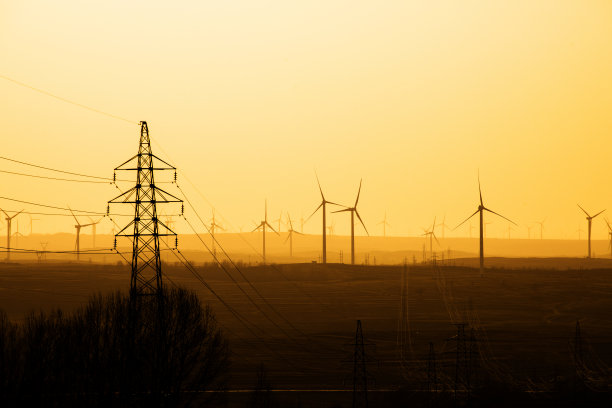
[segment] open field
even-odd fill
[[[474,327],[483,359],[476,379],[482,384],[486,381],[500,382],[518,392],[527,391],[527,383],[532,391],[550,391],[556,382],[569,382],[574,376],[571,346],[576,320],[580,319],[584,338],[590,345],[594,354],[606,365],[612,365],[612,263],[608,260],[561,259],[539,260],[517,259],[490,259],[487,263],[504,267],[487,269],[483,278],[477,269],[456,264],[437,266],[407,266],[407,291],[411,346],[406,345],[407,361],[400,365],[398,339],[402,266],[365,266],[302,264],[242,267],[242,272],[269,304],[264,303],[234,269],[228,269],[261,310],[257,309],[219,267],[197,266],[198,270],[216,292],[254,325],[255,336],[239,322],[182,266],[166,264],[164,271],[174,284],[195,290],[214,307],[219,321],[230,339],[233,355],[230,389],[245,390],[255,386],[257,364],[265,363],[273,389],[284,390],[275,394],[290,407],[299,402],[304,406],[350,406],[351,392],[341,392],[352,388],[352,346],[357,318],[362,320],[373,383],[379,403],[392,406],[389,390],[407,389],[403,398],[423,398],[414,393],[426,387],[426,360],[430,341],[435,345],[441,381],[452,388],[456,328],[453,323],[466,322]],[[81,263],[47,263],[0,263],[0,306],[14,320],[20,320],[28,310],[59,308],[69,310],[78,307],[92,293],[127,289],[130,284],[128,266]],[[239,406],[249,393],[229,393],[229,402]],[[317,392],[298,392],[290,390],[328,390]],[[477,260],[465,260],[469,265]],[[397,398],[404,394],[392,393]]]

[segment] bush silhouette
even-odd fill
[[[120,292],[92,297],[87,304],[70,314],[57,310],[50,313],[32,313],[20,324],[10,322],[4,313],[0,313],[0,397],[6,405],[63,406],[101,405],[150,406],[187,406],[196,399],[200,405],[215,394],[208,392],[223,389],[227,377],[229,348],[211,309],[202,305],[197,295],[184,289],[166,290],[161,298],[150,297],[133,300]]]

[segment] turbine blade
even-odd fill
[[[324,201],[328,204],[330,204],[340,206],[344,206],[344,205],[329,201]]]
[[[595,218],[596,217],[605,211],[605,209],[596,214],[592,217],[590,218]]]
[[[71,213],[77,224],[77,225],[81,225],[73,212],[69,206],[68,207],[68,208]]]
[[[355,209],[354,211],[365,230],[369,237],[369,233],[366,227],[357,210]]]
[[[322,199],[323,199],[324,202],[325,200],[325,198],[321,187],[320,182],[318,178],[318,174],[317,174],[315,169],[315,174],[318,185]]]
[[[348,207],[346,208],[341,210],[333,211],[332,212],[332,213],[336,213],[343,212],[352,211],[352,208],[348,208]]]
[[[266,220],[265,224],[274,232],[278,235],[280,235]]]
[[[482,196],[481,189],[481,185],[479,177],[479,169],[478,172],[478,180],[479,192],[480,202],[481,206],[484,206]]]
[[[305,221],[305,222],[309,222],[308,221],[319,209],[320,208],[323,206],[323,201],[313,212]]]
[[[518,226],[515,222],[504,216],[485,207],[484,209],[492,213],[501,217],[515,225]]]
[[[360,182],[357,196],[354,207],[356,208],[360,195],[360,192],[362,184],[362,180],[361,178]]]
[[[441,247],[441,245],[436,236],[435,233],[432,232],[432,234],[435,240],[440,247]]]
[[[577,204],[580,209],[588,216],[586,217],[590,217],[590,216],[587,211],[582,208],[579,204]]]
[[[455,230],[466,222],[480,211],[478,210],[476,210],[473,214],[468,217],[462,222],[454,228],[451,230],[453,231]]]
[[[289,239],[291,236],[291,231],[289,231],[289,232],[286,239],[285,238],[284,243],[286,243]]]

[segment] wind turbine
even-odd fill
[[[608,228],[609,240],[609,247],[611,251],[611,259],[612,257],[612,227],[610,224],[609,220],[606,217],[605,220]]]
[[[509,223],[508,226],[508,238],[510,241],[511,237],[511,232],[513,229]]]
[[[17,229],[15,233],[13,233],[13,237],[15,237],[16,246],[19,248],[19,239],[20,235],[21,237],[25,236],[19,231],[19,221],[17,218]]]
[[[581,240],[581,233],[585,231],[580,228],[582,227],[579,227],[576,231],[578,234],[578,240]]]
[[[454,230],[466,222],[479,212],[480,224],[480,246],[479,250],[480,262],[480,268],[481,276],[483,276],[484,270],[484,211],[487,211],[496,215],[497,215],[515,225],[518,226],[518,225],[506,217],[485,207],[483,202],[480,181],[478,175],[479,195],[480,203],[476,211],[456,227],[455,226]]]
[[[445,231],[446,229],[450,229],[448,225],[445,222],[445,220],[446,216],[444,215],[442,223],[441,223],[436,226],[440,226],[442,229],[442,234],[441,238],[444,239],[445,237]]]
[[[329,233],[329,237],[332,237],[335,231],[335,219],[334,219],[329,227],[328,225],[327,228]]]
[[[382,219],[382,221],[377,224],[380,225],[382,224],[383,228],[383,237],[386,237],[386,228],[387,226],[391,227],[391,226],[387,221],[387,214],[385,210],[383,221]]]
[[[97,247],[96,246],[96,225],[103,219],[101,218],[95,222],[90,218],[92,217],[87,217],[90,219],[91,223],[90,224],[86,224],[92,226],[93,244],[93,248]]]
[[[605,218],[606,224],[608,228],[609,240],[609,247],[611,251],[611,259],[612,257],[612,226],[607,218]]]
[[[546,218],[545,218],[541,221],[537,221],[534,223],[539,224],[540,228],[540,238],[542,241],[543,237],[543,227],[544,223],[546,220]]]
[[[224,231],[225,231],[225,228],[224,228],[220,225],[216,223],[215,214],[214,208],[212,211],[212,220],[210,226],[210,230],[212,241],[212,247],[213,257],[217,258],[216,257],[215,236],[216,229],[218,228]]]
[[[80,234],[81,228],[89,226],[94,225],[94,223],[86,224],[80,224],[78,220],[72,210],[68,207],[68,208],[76,222],[75,228],[76,230],[76,240],[75,244],[77,256],[77,261],[81,260],[80,259]]]
[[[7,261],[11,260],[10,259],[10,251],[11,247],[10,243],[11,235],[11,228],[12,220],[20,214],[20,213],[24,211],[22,210],[13,215],[12,217],[7,214],[4,210],[0,209],[5,215],[6,216],[5,220],[7,221]]]
[[[322,200],[321,203],[306,220],[306,223],[321,207],[322,211],[322,263],[325,264],[327,260],[326,251],[326,237],[327,233],[326,228],[326,204],[336,205],[340,206],[340,204],[328,201],[325,198],[318,177],[315,173]]]
[[[593,216],[590,216],[588,212],[585,211],[578,203],[578,207],[585,213],[587,217],[586,217],[588,224],[588,254],[587,258],[591,259],[591,236],[592,220],[599,215],[605,211],[605,209],[601,211]]]
[[[361,179],[358,192],[355,203],[353,207],[347,207],[341,210],[334,211],[334,213],[343,212],[351,212],[351,263],[353,266],[355,262],[354,239],[354,216],[356,215],[364,228],[367,234],[370,235],[366,228],[364,223],[360,216],[356,207],[360,196],[360,192],[362,183]]]
[[[41,219],[32,218],[30,214],[29,216],[30,220],[30,235],[34,234],[33,233],[33,221],[37,221]]]
[[[526,225],[526,226],[528,233],[528,239],[531,239],[531,229],[534,227],[531,225]]]
[[[251,232],[253,232],[259,229],[262,229],[263,237],[263,263],[265,266],[266,262],[266,226],[267,226],[278,235],[281,235],[268,223],[267,218],[267,201],[265,201],[265,209],[264,220],[262,220],[260,224],[256,226],[254,230]]]
[[[435,234],[435,229],[436,225],[435,223],[436,219],[434,216],[434,220],[432,226],[430,230],[423,228],[424,232],[423,236],[429,236],[430,244],[430,255],[432,261],[433,259],[433,239],[435,239],[439,246],[440,244]]]
[[[282,214],[282,210],[280,214],[279,213],[279,218],[273,221],[273,222],[277,222],[278,224],[278,231],[280,234],[281,230]]]
[[[289,239],[290,247],[290,255],[292,258],[293,254],[293,235],[294,233],[298,234],[303,235],[303,234],[293,229],[292,221],[290,217],[289,213],[287,213],[288,235],[286,241],[285,239],[285,244]]]

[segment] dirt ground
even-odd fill
[[[354,339],[357,319],[362,320],[366,349],[371,403],[375,406],[396,406],[397,401],[411,400],[426,404],[428,346],[433,343],[442,402],[451,393],[455,377],[458,324],[463,323],[469,340],[473,328],[475,353],[472,383],[474,388],[499,384],[514,394],[548,395],[561,385],[571,383],[575,376],[573,344],[578,319],[588,359],[606,367],[612,364],[612,282],[610,265],[598,263],[591,270],[582,260],[555,260],[547,270],[543,261],[531,262],[516,260],[490,262],[499,267],[486,269],[483,277],[476,268],[456,265],[365,266],[300,264],[241,267],[239,271],[232,267],[197,266],[198,271],[217,293],[251,324],[245,327],[182,265],[164,264],[167,284],[184,286],[195,291],[214,308],[219,322],[230,340],[233,356],[229,389],[234,391],[224,396],[224,406],[244,406],[256,381],[257,365],[265,364],[274,397],[281,406],[350,406],[352,400]],[[124,265],[43,262],[43,263],[0,263],[0,306],[16,322],[31,310],[59,308],[70,310],[84,303],[92,293],[128,289],[129,269]],[[406,277],[404,325],[400,325],[402,274]],[[398,327],[408,328],[398,337]],[[252,283],[246,283],[240,272]]]

